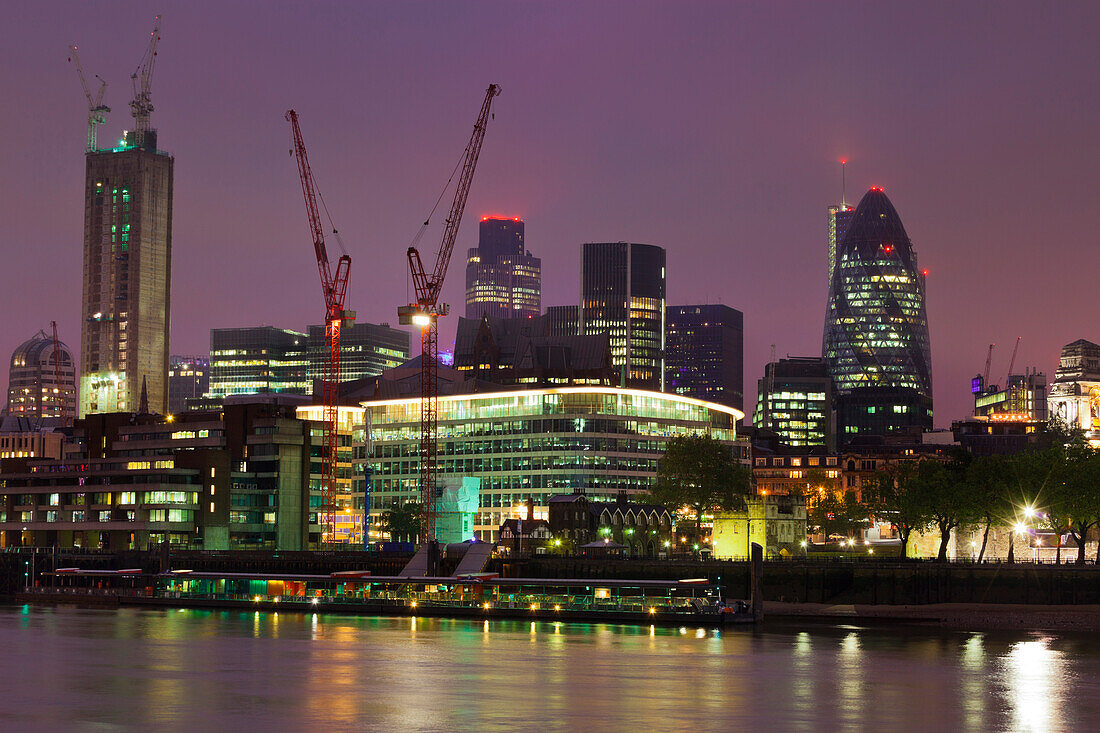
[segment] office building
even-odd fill
[[[483,217],[480,222],[478,247],[468,249],[466,265],[466,318],[479,319],[485,315],[501,318],[537,316],[541,313],[541,261],[524,248],[524,222],[518,218]]]
[[[1022,374],[1012,374],[1007,377],[1007,384],[1003,388],[998,385],[985,385],[983,375],[977,375],[971,382],[975,405],[973,414],[977,416],[1012,415],[1045,423],[1047,419],[1047,393],[1048,387],[1046,375],[1037,370],[1027,370]]]
[[[1083,338],[1062,347],[1059,365],[1049,396],[1049,407],[1051,418],[1070,429],[1080,429],[1093,446],[1100,446],[1100,346]]]
[[[579,332],[583,334],[609,334],[613,365],[620,370],[621,385],[663,391],[665,374],[665,250],[658,246],[621,242],[609,243],[584,243],[582,251],[581,274],[581,301],[579,311]]]
[[[374,324],[363,322],[357,322],[341,329],[341,381],[350,381],[376,376],[407,361],[410,353],[410,339],[409,332],[392,328],[387,324]],[[311,382],[328,379],[325,363],[325,330],[323,325],[310,325],[308,329],[308,376]]]
[[[823,350],[837,393],[842,395],[858,388],[885,387],[914,389],[927,398],[932,398],[930,347],[924,300],[925,273],[918,268],[916,254],[895,208],[881,189],[873,187],[859,203],[837,248],[836,261],[830,286],[823,345]]]
[[[918,440],[921,433],[933,429],[932,398],[911,387],[897,387],[877,386],[855,388],[835,398],[836,410],[836,425],[839,446],[844,446],[857,437],[868,436],[908,435]]]
[[[302,550],[316,544],[318,527],[311,523],[310,466],[312,453],[319,454],[321,425],[297,418],[294,398],[278,394],[230,399],[218,413],[185,412],[171,420],[162,415],[96,414],[77,421],[63,458],[5,463],[5,484],[0,490],[0,545],[125,550],[155,549],[165,542],[179,548],[213,550],[240,549]]]
[[[607,334],[548,336],[546,316],[519,319],[484,316],[479,320],[460,318],[456,334],[454,358],[454,368],[467,377],[500,385],[552,386],[591,384],[611,386],[617,384],[617,373],[612,364],[609,340]]]
[[[579,333],[579,310],[577,305],[548,306],[544,315],[546,332],[550,336],[571,336]]]
[[[736,425],[744,414],[730,407],[666,393],[592,386],[441,395],[438,414],[440,481],[480,478],[480,507],[474,529],[480,540],[493,541],[504,519],[518,517],[528,499],[534,504],[534,518],[546,519],[551,495],[581,493],[597,501],[615,500],[622,492],[629,497],[643,494],[655,484],[657,466],[668,440],[679,435],[710,435],[738,451]],[[418,499],[419,397],[365,401],[374,440],[369,453],[370,509],[373,522],[385,510]]]
[[[168,406],[168,348],[169,342],[174,158],[158,148],[156,130],[147,130],[141,143],[132,132],[114,148],[91,151],[86,154],[79,408],[80,416],[102,412],[136,412],[144,384],[151,412],[166,413]]]
[[[55,362],[55,353],[53,337],[40,330],[36,335],[20,344],[13,352],[10,360],[6,414],[27,419],[33,425],[39,425],[43,421],[48,424],[65,425],[70,423],[76,415],[77,399],[75,364],[71,351],[64,343],[58,342],[57,352],[60,362],[60,382]]]
[[[724,305],[689,305],[666,307],[665,342],[665,389],[670,392],[728,405],[743,411],[743,313]]]
[[[175,414],[187,410],[187,400],[193,400],[201,398],[209,391],[210,373],[210,361],[208,356],[189,356],[171,355],[170,360],[168,378],[169,401],[168,408],[168,414]]]
[[[852,207],[843,202],[839,204],[827,207],[827,272],[828,282],[831,283],[835,267],[837,248],[838,243],[842,240],[850,222],[853,211]]]
[[[308,375],[309,365],[306,334],[270,326],[212,329],[210,337],[210,385],[208,397],[219,398],[239,394],[268,393],[311,394],[312,385]]]
[[[832,382],[824,359],[815,357],[793,357],[769,363],[765,366],[765,374],[757,383],[757,404],[753,416],[753,426],[775,433],[781,443],[792,447],[825,446],[831,451],[836,448],[832,414],[834,396]]]

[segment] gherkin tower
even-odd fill
[[[863,387],[905,387],[914,389],[929,399],[932,395],[930,348],[924,297],[925,273],[918,269],[916,254],[894,207],[881,188],[871,188],[853,212],[847,230],[837,246],[832,270],[823,342],[823,352],[838,395]]]

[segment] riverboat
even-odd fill
[[[100,604],[107,600],[120,605],[346,613],[380,615],[498,618],[526,618],[534,620],[589,621],[642,624],[695,624],[718,625],[750,623],[756,620],[747,602],[722,600],[720,587],[704,579],[665,580],[502,578],[489,572],[451,577],[382,576],[356,571],[319,575],[198,572],[179,570],[156,574],[136,570],[106,571],[63,568],[43,575],[44,585],[23,593],[24,600]]]

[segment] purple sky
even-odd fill
[[[408,299],[404,253],[463,148],[487,84],[501,84],[443,299],[462,312],[464,249],[474,244],[481,214],[524,217],[529,249],[543,260],[543,306],[577,301],[581,242],[628,240],[667,247],[669,303],[723,302],[745,312],[746,408],[773,343],[779,355],[818,355],[825,303],[825,207],[840,197],[839,157],[848,157],[848,197],[854,201],[871,185],[883,186],[898,210],[929,276],[928,295],[937,427],[970,413],[969,378],[983,368],[987,344],[997,342],[992,375],[1001,382],[1015,338],[1023,336],[1016,368],[1035,365],[1053,376],[1060,346],[1077,338],[1100,339],[1095,321],[1100,222],[1100,78],[1095,55],[1100,3],[832,3],[576,2],[203,3],[10,3],[0,28],[0,85],[6,101],[0,124],[0,244],[2,252],[0,355],[55,319],[74,350],[79,342],[85,103],[65,46],[77,42],[86,71],[108,79],[107,103],[114,109],[100,136],[110,141],[128,126],[129,75],[140,61],[155,11],[165,14],[152,96],[161,146],[176,156],[172,353],[206,353],[209,328],[268,324],[299,329],[321,320],[324,311],[283,111],[297,108],[315,173],[353,260],[349,302],[361,320],[396,323],[395,308]],[[438,214],[422,248],[433,260],[443,218]],[[449,318],[441,342],[452,339],[456,318]]]

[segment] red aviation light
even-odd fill
[[[921,272],[922,276],[928,276],[930,270],[924,269]]]
[[[892,245],[888,244],[883,244],[883,248],[886,253],[891,253],[893,248],[892,249]]]

